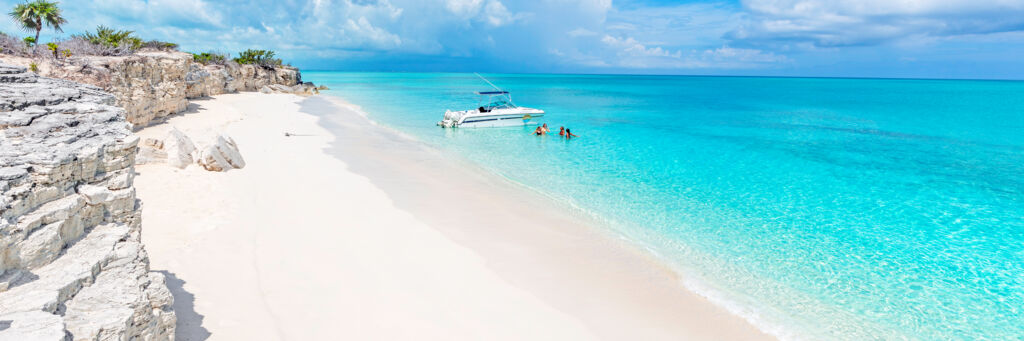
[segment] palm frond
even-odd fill
[[[43,0],[36,0],[34,1],[16,5],[9,15],[11,17],[21,25],[23,29],[31,31],[41,29],[40,25],[48,26],[59,32],[63,32],[61,25],[66,24],[67,20],[62,15],[62,11],[58,6],[59,2],[51,2]]]

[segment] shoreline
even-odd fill
[[[629,237],[615,227],[614,223],[594,212],[556,196],[548,195],[537,189],[487,169],[455,153],[444,151],[398,129],[374,120],[359,106],[340,96],[324,93],[320,97],[343,109],[354,112],[356,116],[367,121],[375,129],[380,129],[382,134],[389,134],[420,149],[420,155],[432,155],[437,161],[456,169],[489,179],[506,191],[511,191],[525,198],[536,198],[553,205],[553,209],[564,210],[574,220],[574,227],[604,241],[617,250],[626,250],[643,259],[644,264],[667,272],[675,281],[679,290],[685,290],[688,300],[701,301],[697,304],[712,304],[714,308],[726,311],[728,315],[741,319],[746,324],[754,328],[761,338],[781,340],[800,339],[802,330],[790,329],[791,325],[770,317],[776,312],[755,309],[752,303],[739,300],[731,293],[725,292],[706,281],[684,265],[674,264],[654,247],[641,240]],[[373,169],[364,169],[358,172],[369,178],[391,195],[404,195],[402,188],[385,188]],[[332,146],[332,154],[346,161],[356,160],[355,164],[361,164],[369,155],[365,154],[355,155],[339,150],[338,146]],[[433,213],[413,207],[405,208],[420,217]],[[414,195],[410,200],[428,201],[426,197]],[[321,126],[337,127],[337,124],[322,124],[327,117],[321,117]],[[325,116],[314,112],[306,113],[315,116]],[[752,339],[744,336],[744,340]]]
[[[227,94],[196,102],[199,115],[182,114],[139,132],[139,136],[156,136],[173,124],[197,140],[223,129],[237,141],[248,167],[223,173],[209,173],[191,166],[181,171],[164,165],[140,165],[137,185],[143,204],[144,239],[155,271],[166,271],[174,281],[175,309],[180,310],[179,339],[228,338],[286,338],[343,335],[369,339],[414,338],[695,339],[772,339],[738,316],[686,289],[673,271],[645,251],[595,227],[579,211],[566,215],[550,205],[552,199],[516,187],[509,181],[454,162],[418,142],[402,138],[347,107],[321,97],[302,99],[291,95]],[[459,201],[468,213],[453,214],[445,209]],[[183,199],[182,194],[202,190],[203,197]],[[312,135],[284,137],[283,132]],[[316,326],[332,325],[330,334]],[[455,183],[445,176],[461,177]]]
[[[731,318],[742,318],[690,289],[683,283],[684,279],[671,265],[665,263],[644,246],[617,234],[612,228],[602,226],[607,224],[584,210],[546,195],[522,184],[493,173],[466,160],[457,159],[392,128],[383,126],[371,119],[355,105],[338,96],[326,95],[307,99],[306,103],[327,99],[332,105],[351,111],[385,135],[392,134],[398,138],[409,139],[417,156],[426,156],[413,165],[418,171],[432,168],[435,173],[461,173],[473,177],[482,184],[494,185],[486,190],[498,190],[499,196],[520,199],[523,203],[535,201],[535,211],[548,210],[541,215],[555,220],[559,214],[568,215],[563,224],[547,224],[559,233],[570,234],[577,238],[588,238],[587,242],[600,244],[590,246],[616,252],[618,257],[633,259],[623,260],[644,268],[644,272],[651,272],[649,280],[658,281],[656,288],[659,294],[672,295],[671,291],[677,290],[686,292],[674,298],[696,305],[708,304],[714,306],[695,309],[713,315],[726,314],[719,323],[736,323]],[[451,228],[448,219],[416,202],[430,202],[430,195],[423,195],[426,191],[415,192],[401,189],[402,185],[410,185],[407,175],[416,172],[406,166],[392,167],[369,164],[374,154],[379,155],[380,149],[359,151],[347,150],[344,142],[352,142],[349,134],[338,134],[341,136],[332,143],[331,154],[337,156],[346,162],[354,172],[364,175],[394,198],[404,196],[403,200],[395,199],[398,207],[406,209],[456,240],[465,235],[467,231]],[[495,257],[501,261],[501,255],[489,255],[486,247],[478,244],[479,240],[468,237],[464,244],[488,258]],[[751,339],[752,335],[745,335],[741,332],[733,335],[706,335],[712,338]],[[340,123],[322,115],[320,125],[336,129]],[[486,187],[470,185],[465,191],[476,191]],[[400,174],[387,174],[387,169],[396,170],[401,169]],[[757,336],[768,336],[763,330],[756,330]],[[595,261],[593,266],[602,267],[607,263]],[[514,203],[506,202],[502,207],[512,207]],[[539,227],[529,232],[543,233]],[[537,251],[542,252],[553,252],[552,248]],[[740,325],[728,329],[743,330]],[[352,133],[354,129],[348,128],[345,133]],[[366,131],[357,126],[354,131]],[[740,323],[753,327],[745,320]],[[637,337],[634,335],[622,335],[622,337]],[[549,207],[539,207],[547,204],[554,205]],[[316,115],[315,111],[306,114]],[[500,273],[504,270],[495,269]]]

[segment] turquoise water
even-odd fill
[[[566,126],[582,137],[570,141],[529,135],[533,128],[443,129],[434,126],[445,110],[476,107],[474,91],[488,88],[472,74],[339,73],[306,72],[304,79],[328,85],[333,93],[361,106],[370,118],[441,149],[456,153],[501,175],[564,200],[607,220],[615,232],[647,247],[694,280],[685,283],[773,332],[789,338],[832,339],[1024,339],[1024,82],[977,81],[565,75],[486,75],[491,81],[511,91],[517,104],[545,109],[549,126]]]

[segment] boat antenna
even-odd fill
[[[498,87],[485,78],[479,74],[475,72],[474,73],[474,74],[499,91],[504,91],[504,90]]]

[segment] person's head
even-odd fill
[[[547,128],[547,124],[545,122],[542,126],[543,128]]]
[[[564,127],[560,127],[560,131],[563,132],[566,130]]]
[[[571,134],[571,130],[567,128],[566,131],[565,129],[566,134]]]

